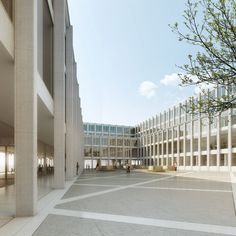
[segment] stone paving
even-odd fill
[[[120,235],[124,236],[169,235],[236,235],[236,219],[233,194],[229,174],[225,173],[214,174],[210,173],[204,173],[201,179],[201,172],[188,172],[150,173],[134,171],[127,175],[124,171],[104,172],[94,172],[85,172],[78,180],[77,179],[34,233],[34,236],[54,236],[66,235],[73,236],[77,235],[86,236],[111,236]]]

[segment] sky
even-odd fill
[[[185,88],[178,86],[179,82],[177,73],[181,72],[177,65],[182,65],[187,62],[187,55],[193,53],[194,47],[183,42],[179,42],[177,36],[173,33],[168,25],[177,22],[183,22],[183,14],[185,7],[185,0],[81,0],[68,0],[69,6],[71,24],[73,25],[73,34],[75,58],[77,62],[77,69],[80,92],[83,120],[85,122],[103,123],[125,125],[136,125],[143,121],[164,111],[188,97],[194,95],[194,88]]]

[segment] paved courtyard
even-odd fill
[[[85,172],[79,179],[75,181],[64,195],[50,212],[46,218],[34,233],[34,236],[63,236],[67,235],[72,236],[78,235],[85,236],[112,236],[127,235],[131,236],[162,235],[236,235],[236,220],[234,203],[229,174],[223,173],[178,172],[160,173],[161,174],[133,171],[129,175],[123,171],[107,172],[94,172]]]

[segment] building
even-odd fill
[[[13,176],[15,183],[15,197],[16,207],[14,212],[16,216],[29,216],[37,213],[37,171],[46,171],[48,167],[54,171],[53,188],[64,188],[66,179],[72,179],[76,173],[76,163],[79,162],[81,167],[83,166],[83,130],[79,91],[76,73],[76,64],[73,51],[73,29],[70,23],[67,0],[44,0],[40,1],[34,0],[29,1],[25,0],[16,1],[12,0],[0,0],[0,79],[1,83],[0,90],[0,162],[1,178],[5,179]]]
[[[104,124],[84,123],[84,152],[85,168],[95,168],[98,160],[102,166],[108,165],[112,165],[121,166],[127,163],[138,164],[137,162],[137,139],[135,135],[135,127]]]
[[[211,121],[205,116],[200,114],[194,115],[187,113],[185,107],[189,105],[189,100],[186,100],[185,102],[169,109],[160,114],[141,123],[137,127],[140,147],[138,155],[145,165],[158,165],[165,166],[177,164],[179,170],[208,170],[221,171],[236,170],[236,109],[230,109],[214,117]],[[211,96],[219,97],[225,94],[226,90],[222,87],[211,91]],[[235,87],[232,92],[235,93]]]
[[[135,152],[132,152],[132,160],[136,160],[136,163],[146,166],[170,166],[177,165],[179,170],[200,170],[225,171],[236,170],[236,109],[230,109],[215,117],[211,121],[205,116],[200,114],[194,115],[187,113],[185,107],[188,106],[190,100],[188,99],[183,103],[175,106],[143,122],[136,126],[132,127],[133,142],[136,143],[135,148]],[[107,159],[122,159],[126,160],[128,156],[122,155],[122,152],[112,152],[110,147],[110,155],[104,155],[102,147],[96,146],[97,138],[95,130],[96,125],[86,124],[84,128],[85,130],[85,161],[89,157]],[[225,94],[226,90],[222,87],[211,91],[211,95],[217,97]],[[114,135],[107,140],[110,145],[113,139],[115,144],[118,144],[119,135],[114,131]],[[102,129],[108,125],[100,125]],[[119,147],[114,146],[115,150],[119,150]],[[234,87],[233,93],[236,92]],[[111,126],[107,127],[111,130]]]

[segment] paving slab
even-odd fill
[[[209,236],[224,235],[222,234],[215,234],[203,232],[192,231],[169,229],[159,227],[145,226],[133,224],[121,223],[105,221],[97,220],[80,219],[75,217],[69,217],[53,215],[49,215],[32,236],[92,236],[158,236]]]
[[[177,177],[173,177],[173,178],[152,183],[142,185],[142,186],[155,187],[177,188],[192,189],[212,190],[226,190],[230,191],[232,190],[231,183],[226,182],[222,182],[210,180],[202,180],[191,178]]]
[[[77,196],[81,196],[82,195],[96,192],[105,190],[110,189],[111,189],[111,187],[97,186],[88,186],[76,185],[72,185],[70,188],[63,197],[62,199],[65,199]]]
[[[232,192],[218,192],[192,191],[174,191],[158,189],[145,189],[130,188],[90,197],[76,201],[69,202],[55,206],[58,208],[85,211],[105,213],[123,215],[138,216],[156,218],[170,220],[174,220],[204,223],[210,224],[236,226],[236,220]]]

